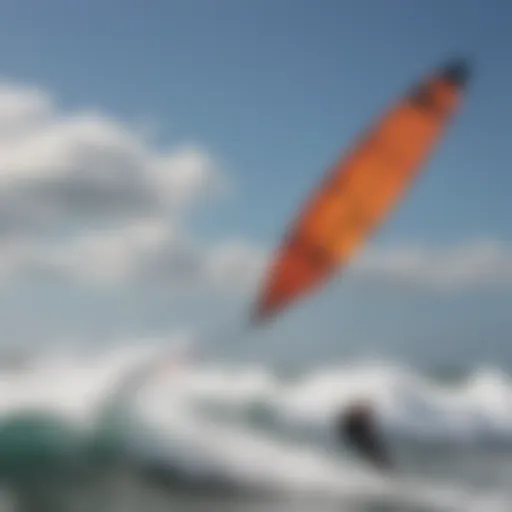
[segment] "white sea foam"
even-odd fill
[[[126,424],[131,454],[143,460],[165,463],[191,477],[221,478],[242,485],[288,493],[302,493],[350,499],[382,499],[429,504],[436,510],[506,510],[508,485],[495,488],[487,495],[456,482],[435,483],[422,477],[400,474],[392,478],[381,475],[349,455],[343,456],[334,448],[324,449],[332,441],[331,430],[334,416],[355,398],[369,398],[374,404],[385,435],[406,435],[419,441],[434,440],[455,441],[478,445],[483,440],[512,440],[512,384],[508,376],[496,369],[481,369],[457,383],[442,384],[409,369],[390,364],[375,363],[315,368],[292,380],[282,379],[278,372],[264,366],[240,367],[184,360],[180,351],[161,359],[161,365],[134,396],[123,404],[130,412],[133,421]],[[160,348],[156,343],[143,346],[128,346],[85,357],[78,353],[48,353],[45,357],[35,358],[19,370],[4,369],[0,373],[0,415],[4,418],[20,410],[37,410],[58,414],[89,432],[96,427],[104,408],[112,406],[132,369],[151,359]],[[259,427],[255,409],[263,419]],[[327,442],[323,445],[314,444],[319,439]]]

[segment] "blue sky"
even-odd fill
[[[512,6],[506,0],[433,2],[376,1],[219,0],[155,1],[146,7],[136,2],[29,1],[22,4],[9,0],[0,7],[0,77],[17,87],[36,87],[53,98],[53,118],[86,110],[115,121],[117,126],[156,126],[150,145],[154,152],[194,145],[213,158],[232,183],[228,194],[213,201],[202,197],[179,221],[180,229],[213,246],[231,238],[264,251],[273,248],[302,199],[354,137],[416,79],[453,56],[467,56],[474,64],[474,74],[464,106],[420,179],[365,252],[422,246],[422,264],[429,266],[429,251],[471,245],[476,240],[491,240],[501,253],[480,265],[499,265],[509,286],[480,285],[439,292],[417,286],[394,286],[392,282],[361,285],[356,278],[337,281],[256,336],[244,348],[252,357],[319,358],[375,353],[381,356],[429,359],[448,364],[465,358],[493,362],[512,361],[510,338],[512,212],[509,133],[512,127],[512,71],[510,65]],[[151,333],[162,335],[176,327],[214,329],[239,322],[252,294],[226,296],[211,290],[176,295],[163,287],[90,289],[60,279],[41,279],[40,259],[36,270],[4,283],[0,296],[3,339],[20,341],[65,337],[97,338]],[[79,216],[66,229],[79,231],[84,221]],[[42,231],[35,235],[40,248]]]

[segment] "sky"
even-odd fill
[[[83,343],[96,346],[119,340],[169,339],[177,332],[193,336],[205,351],[279,362],[341,360],[348,357],[377,357],[445,365],[490,364],[512,366],[512,215],[509,135],[512,127],[511,4],[506,0],[454,0],[450,2],[349,0],[156,0],[150,3],[112,1],[5,0],[0,9],[0,338],[5,346],[44,346],[49,343]],[[415,81],[453,57],[469,58],[474,72],[462,108],[419,179],[384,226],[342,274],[325,288],[292,308],[272,324],[239,340],[237,334],[252,304],[267,260],[303,199],[355,137]]]

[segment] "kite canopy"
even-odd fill
[[[457,110],[470,74],[468,65],[464,60],[450,62],[414,86],[379,120],[372,126],[347,154],[336,163],[323,182],[307,201],[276,252],[254,311],[253,321],[257,323],[267,319],[321,285],[336,271],[344,267],[368,237],[383,221],[406,191],[412,180],[419,172],[442,135],[446,126]]]

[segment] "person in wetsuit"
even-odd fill
[[[365,458],[381,469],[389,469],[391,466],[391,461],[383,442],[378,432],[374,414],[372,407],[368,404],[364,402],[357,402],[341,412],[337,418],[335,427],[337,435],[341,442],[347,443],[361,454]]]

